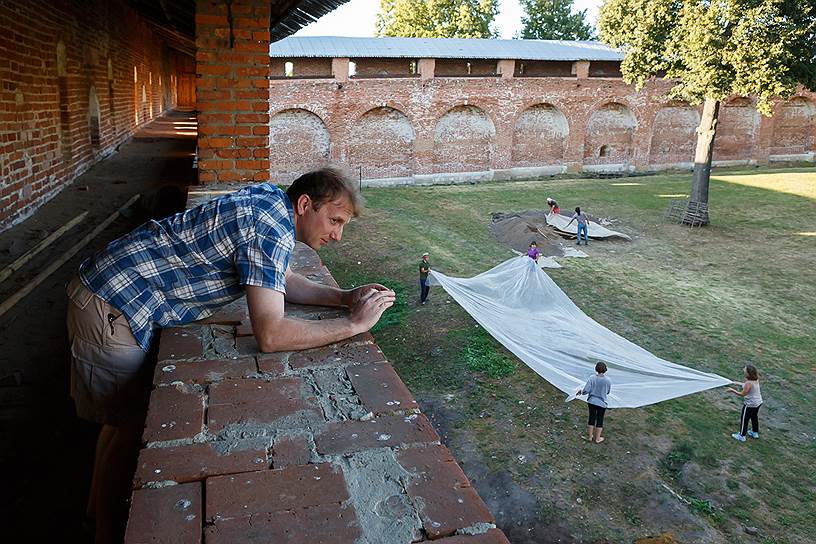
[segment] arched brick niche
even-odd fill
[[[777,110],[774,121],[774,127],[770,150],[770,155],[790,155],[810,153],[816,151],[816,104],[804,97],[793,97],[787,102],[781,104]]]
[[[289,182],[302,172],[321,166],[329,161],[330,145],[330,137],[327,127],[321,118],[315,114],[305,109],[285,109],[272,116],[270,120],[269,142],[270,150],[270,167],[273,181]]]
[[[513,166],[534,166],[560,164],[564,156],[569,132],[568,122],[564,114],[553,105],[541,103],[528,107],[519,115],[514,126],[512,149],[512,160]]]
[[[633,136],[637,125],[637,121],[633,113],[626,105],[616,102],[610,102],[603,105],[593,112],[587,124],[584,151],[584,164],[589,165],[626,163],[633,157]]]
[[[735,98],[722,105],[719,113],[714,145],[713,156],[713,161],[747,161],[752,157],[756,134],[759,123],[759,115],[750,99],[746,98]]]
[[[349,139],[349,164],[355,168],[362,165],[364,178],[373,179],[411,176],[413,172],[415,131],[409,119],[399,110],[388,106],[374,108],[364,113],[355,124]]]
[[[472,105],[459,105],[447,111],[436,123],[434,133],[434,171],[439,172],[457,172],[480,171],[488,170],[490,166],[491,149],[496,132],[494,124],[488,115],[482,109]]]
[[[700,121],[700,114],[697,109],[684,102],[669,103],[659,110],[652,124],[652,132],[649,155],[649,164],[666,165],[680,163],[688,163],[693,161],[696,142],[696,130]]]

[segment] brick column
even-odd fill
[[[266,0],[233,0],[229,9],[226,2],[210,0],[198,0],[196,15],[197,76],[196,83],[199,132],[198,146],[199,158],[199,180],[203,183],[268,180],[270,167],[269,146],[269,123],[270,119],[269,86],[270,2]]]
[[[515,60],[511,59],[507,60],[506,59],[502,60],[499,60],[497,64],[497,73],[500,74],[503,79],[510,78],[514,78],[515,64]]]
[[[420,75],[420,79],[431,79],[434,77],[435,65],[435,59],[431,58],[424,58],[418,60],[418,68]]]
[[[751,158],[759,165],[769,165],[770,148],[773,143],[773,135],[776,116],[768,117],[760,114],[759,124],[757,134]],[[777,104],[776,111],[777,115],[780,109]]]
[[[578,79],[586,79],[589,77],[589,73],[590,61],[577,61],[573,63],[572,73],[576,74]]]

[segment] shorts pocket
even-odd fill
[[[95,295],[85,286],[79,276],[75,275],[68,283],[66,289],[66,293],[71,302],[81,310],[84,310],[88,305]]]

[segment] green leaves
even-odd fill
[[[586,10],[576,13],[572,12],[573,0],[520,0],[526,14],[522,19],[523,27],[520,38],[527,39],[566,40],[589,40],[594,39],[594,28],[586,22]]]
[[[672,92],[673,97],[699,104],[706,96],[720,101],[731,95],[757,96],[757,110],[766,115],[771,115],[773,101],[795,93],[798,83],[816,91],[816,6],[805,0],[607,0],[601,9],[599,23],[601,39],[611,45],[622,49],[625,55],[622,70],[625,80],[640,87],[651,77],[664,76],[678,81]]]
[[[377,35],[384,36],[438,38],[492,38],[497,35],[492,26],[499,9],[497,0],[381,0],[381,10],[377,17]]]

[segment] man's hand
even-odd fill
[[[350,306],[351,314],[349,318],[357,332],[363,332],[367,331],[377,323],[385,310],[391,307],[395,301],[395,293],[392,291],[380,285],[372,284],[355,289],[352,293],[356,290],[356,301]]]
[[[377,291],[388,292],[393,296],[395,292],[380,284],[373,283],[364,285],[345,291],[342,298],[342,305],[348,307],[352,312],[362,297],[368,293],[372,289]]]

